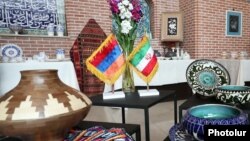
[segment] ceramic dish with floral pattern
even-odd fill
[[[217,62],[210,60],[204,59],[200,59],[202,60],[197,60],[191,63],[188,67],[186,71],[186,78],[189,85],[195,93],[199,94],[199,95],[211,97],[211,96],[215,96],[215,88],[217,88],[219,86],[225,85],[229,85],[230,83],[230,76],[228,72],[222,65]]]
[[[225,85],[223,86],[217,87],[215,91],[216,95],[216,99],[224,103],[232,105],[242,105],[249,104],[250,102],[250,88],[249,86],[245,86],[229,85]]]
[[[22,49],[17,45],[15,44],[7,44],[1,47],[1,55],[4,56],[11,58],[22,57],[23,53]]]

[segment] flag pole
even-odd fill
[[[112,86],[112,94],[114,94],[114,84],[112,84],[111,88]]]
[[[147,91],[149,91],[149,83],[147,81]]]

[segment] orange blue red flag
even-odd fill
[[[114,83],[119,77],[124,70],[125,68],[125,61],[121,48],[118,43],[114,35],[112,34],[105,39],[105,40],[98,48],[97,50],[93,52],[89,58],[88,57],[86,61],[87,69],[89,70],[101,80],[106,83],[109,84],[114,84]]]

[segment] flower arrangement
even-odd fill
[[[124,53],[128,53],[128,55],[132,52],[136,35],[136,31],[138,23],[140,20],[142,16],[141,8],[139,0],[108,0],[109,4],[110,4],[110,8],[112,12],[112,17],[115,23],[117,24],[118,28],[118,32],[116,32],[116,37]]]
[[[143,15],[142,16],[141,6],[139,0],[106,0],[109,2],[110,8],[112,12],[112,18],[118,28],[116,32],[115,32],[113,28],[113,32],[116,36],[117,40],[123,51],[123,55],[126,61],[134,47],[134,42],[136,38],[137,31],[137,27],[140,20]],[[126,64],[125,70],[123,74],[122,87],[123,91],[126,93],[134,92],[135,90],[133,75],[132,69],[131,69],[127,63]]]

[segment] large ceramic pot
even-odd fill
[[[90,108],[92,103],[89,98],[82,93],[77,90],[70,87],[61,82],[57,74],[57,70],[34,70],[30,71],[21,71],[21,79],[19,83],[16,87],[0,98],[0,134],[8,136],[17,136],[21,137],[25,141],[61,141],[70,128],[74,126],[83,119],[84,119],[88,112]]]
[[[228,85],[224,85],[226,86],[221,86],[217,88],[216,88],[215,92],[216,94],[216,98],[224,103],[232,105],[244,105],[250,103],[250,87],[246,86]]]
[[[204,138],[204,125],[244,125],[248,124],[248,117],[246,113],[245,113],[241,110],[232,106],[220,104],[205,104],[197,106],[196,106],[189,108],[184,116],[182,121],[183,127],[186,131],[196,139],[199,140],[203,140]]]

